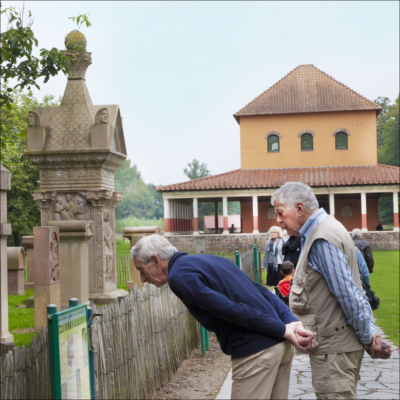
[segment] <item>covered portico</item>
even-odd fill
[[[156,190],[163,192],[165,225],[165,234],[188,234],[199,235],[198,224],[198,203],[204,201],[217,203],[222,202],[223,216],[223,234],[228,234],[228,201],[239,201],[241,205],[242,233],[251,233],[255,234],[267,232],[271,226],[276,224],[274,209],[270,202],[273,193],[286,182],[299,181],[311,186],[321,206],[330,214],[334,216],[349,230],[360,228],[364,231],[373,231],[379,223],[378,206],[379,198],[390,196],[393,200],[394,231],[399,231],[398,198],[399,188],[399,168],[381,165],[370,166],[297,168],[253,170],[237,170],[226,173],[172,185],[157,187]],[[216,226],[218,226],[218,207],[215,207]]]

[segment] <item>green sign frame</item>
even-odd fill
[[[90,360],[89,337],[87,313],[87,304],[83,304],[58,312],[55,306],[48,306],[47,310],[48,314],[48,327],[49,349],[51,392],[51,399],[71,399],[92,398],[92,386],[90,368]]]

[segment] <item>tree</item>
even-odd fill
[[[28,10],[28,22],[24,21],[25,13],[25,9],[18,11],[13,7],[8,7],[0,12],[6,16],[8,23],[6,31],[0,34],[1,42],[1,57],[0,74],[3,85],[9,83],[10,80],[17,80],[18,83],[13,87],[2,88],[0,95],[0,107],[4,106],[10,111],[14,100],[12,94],[14,89],[22,89],[26,88],[29,90],[33,86],[39,89],[38,80],[44,77],[44,83],[60,72],[67,74],[70,58],[56,48],[49,50],[41,48],[39,58],[33,55],[33,49],[39,45],[32,29],[33,21],[32,13]],[[26,133],[25,129],[1,123],[1,142],[2,148],[8,144],[16,145],[19,137],[26,137]],[[69,18],[78,24],[78,30],[84,22],[88,28],[91,25],[86,14]]]
[[[389,104],[390,100],[385,97],[380,97],[376,100],[383,100],[379,103],[383,108],[382,112],[378,118],[377,123],[378,151],[378,163],[386,165],[399,166],[399,104],[399,95],[394,104]],[[391,197],[383,197],[379,199],[379,217],[381,222],[385,225],[389,225],[393,223],[393,201]],[[383,113],[382,119],[380,118]]]
[[[32,200],[32,192],[40,190],[40,176],[39,171],[28,159],[24,154],[24,150],[26,147],[26,138],[18,136],[13,146],[9,144],[1,148],[1,154],[2,164],[11,172],[11,189],[7,194],[8,199],[7,204],[8,220],[12,225],[12,235],[8,239],[8,245],[13,246],[19,246],[23,235],[31,235],[34,226],[40,226],[40,209],[38,204]],[[13,89],[9,94],[12,98],[11,107],[9,108],[4,105],[1,107],[2,125],[8,129],[11,127],[22,130],[28,124],[28,111],[33,110],[37,107],[56,106],[59,104],[61,99],[55,100],[53,96],[46,95],[40,103],[34,96],[31,91],[25,94],[19,89]]]
[[[388,110],[388,107],[390,103],[391,102],[389,98],[380,96],[376,100],[375,98],[375,103],[379,104],[382,108],[382,110],[377,119],[376,125],[377,127],[377,144],[378,148],[382,146],[383,142],[382,135],[383,128],[388,118],[387,114]]]
[[[188,165],[189,169],[185,168],[184,169],[184,174],[191,180],[209,176],[210,176],[212,171],[208,170],[207,164],[203,163],[202,162],[201,164],[199,160],[193,159],[192,163],[188,163]]]

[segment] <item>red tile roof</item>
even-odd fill
[[[171,191],[219,190],[234,189],[258,189],[277,188],[290,181],[297,181],[302,182],[312,187],[341,186],[376,185],[400,184],[400,168],[391,166],[376,164],[378,165],[356,166],[320,167],[297,168],[263,169],[244,170],[240,169],[220,174],[198,179],[175,184],[155,187],[158,192]]]
[[[314,66],[315,65],[300,65],[236,113],[233,115],[239,124],[241,116],[280,114],[307,113],[364,110],[376,110],[377,117],[382,109],[379,105],[361,95]]]

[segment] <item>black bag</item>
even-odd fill
[[[371,289],[371,288],[366,282],[362,281],[361,281],[363,289],[365,290],[366,294],[366,296],[370,304],[372,310],[376,310],[378,309],[380,304],[380,300],[379,299]]]

